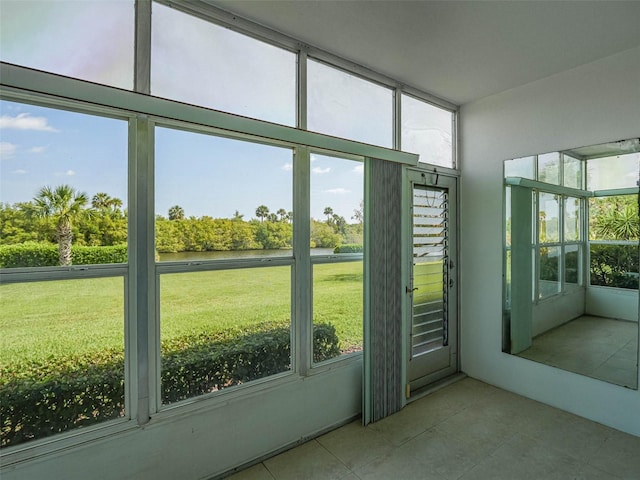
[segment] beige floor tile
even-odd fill
[[[416,459],[414,452],[410,449],[406,449],[402,446],[395,449],[386,455],[378,458],[362,467],[355,469],[354,472],[360,480],[390,480],[394,479],[409,480],[446,480],[446,478],[435,472],[426,458],[420,458]]]
[[[463,480],[587,480],[616,480],[616,477],[594,467],[585,464],[556,450],[548,448],[539,441],[523,434],[516,434],[491,455],[478,464],[460,478]]]
[[[591,456],[588,462],[590,465],[627,480],[636,480],[640,479],[640,437],[630,435],[617,431],[613,431],[601,448]]]
[[[264,464],[276,480],[335,480],[342,479],[351,473],[347,467],[343,464],[316,441],[312,440],[300,446],[265,461]]]
[[[484,446],[467,439],[462,439],[444,432],[435,427],[411,440],[399,448],[412,458],[414,462],[423,463],[431,470],[448,480],[457,480],[486,456],[486,450]]]
[[[267,469],[262,463],[261,463],[249,468],[239,472],[227,478],[229,480],[274,480],[274,478]]]
[[[322,436],[317,439],[319,443],[349,468],[354,469],[363,466],[377,458],[385,455],[393,449],[392,445],[385,436],[370,427],[364,427],[359,419],[358,420]]]

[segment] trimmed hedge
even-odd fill
[[[59,266],[58,245],[34,242],[26,242],[22,244],[0,245],[0,268]],[[72,246],[72,264],[77,265],[120,263],[127,263],[127,245],[117,245],[115,246]]]
[[[363,245],[361,244],[344,244],[338,246],[334,248],[334,253],[362,253],[363,251]]]
[[[122,351],[106,350],[101,352],[71,357],[52,357],[43,362],[16,363],[4,368],[0,381],[0,417],[2,421],[1,446],[7,446],[119,417],[124,414],[124,355]],[[243,329],[238,328],[217,332],[186,336],[162,342],[161,394],[163,403],[171,403],[286,371],[290,368],[290,329],[287,323],[264,323]],[[333,325],[317,323],[314,327],[314,361],[319,362],[340,355],[339,342]]]

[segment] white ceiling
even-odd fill
[[[640,45],[640,1],[513,1],[297,0],[208,0],[223,9],[327,51],[459,105],[552,75]]]

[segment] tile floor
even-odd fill
[[[637,388],[638,376],[637,370],[638,354],[638,323],[585,315],[547,332],[535,338],[532,347],[519,354],[519,356],[577,373],[631,388]]]
[[[330,479],[357,480],[381,479],[388,480],[488,480],[633,479],[640,480],[640,438],[626,434],[469,378],[466,378],[413,402],[398,413],[366,427],[356,421],[229,477],[233,480],[326,480]]]

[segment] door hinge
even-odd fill
[[[406,398],[409,399],[410,397],[411,388],[409,383],[407,383],[406,386]]]

